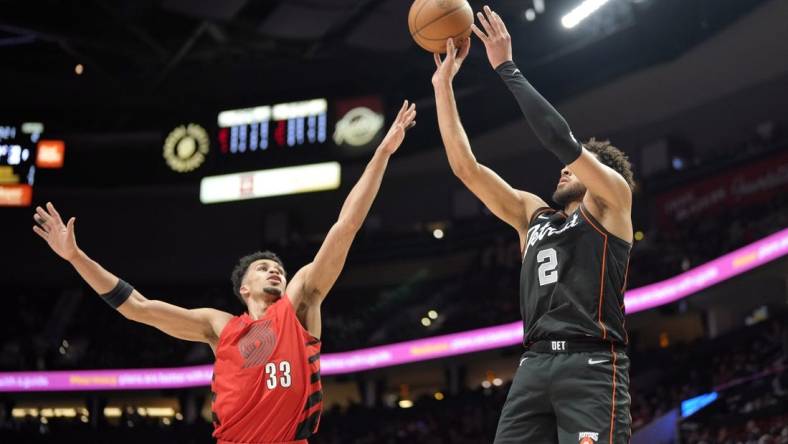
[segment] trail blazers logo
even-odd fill
[[[598,433],[590,432],[580,432],[579,435],[579,444],[593,444],[598,441]]]
[[[183,173],[191,171],[199,167],[204,162],[209,150],[209,138],[205,129],[198,125],[190,124],[177,127],[167,136],[163,149],[163,156],[170,168],[177,172]]]
[[[270,319],[265,321],[253,324],[245,334],[238,342],[238,349],[244,360],[243,368],[256,367],[265,364],[272,353],[276,344],[276,336],[272,329]]]

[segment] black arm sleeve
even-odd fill
[[[543,145],[557,156],[561,162],[567,165],[576,160],[582,152],[582,145],[574,138],[566,121],[558,112],[524,77],[512,61],[507,61],[497,67],[496,70],[514,96],[529,124]]]

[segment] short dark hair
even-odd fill
[[[627,155],[611,144],[609,140],[598,140],[593,138],[582,144],[586,149],[595,154],[600,161],[620,174],[626,181],[631,189],[634,190],[635,186],[634,176],[632,170],[632,166],[628,159]]]
[[[237,264],[234,268],[231,274],[231,279],[234,293],[245,306],[245,303],[240,293],[240,289],[244,277],[250,265],[256,261],[263,259],[271,260],[279,264],[284,270],[284,265],[281,259],[273,252],[267,250],[265,251],[258,251],[240,258]]]

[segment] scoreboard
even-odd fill
[[[6,124],[0,123],[0,206],[29,206],[32,201],[32,193],[37,169],[58,169],[63,167],[65,151],[65,143],[61,140],[40,140],[45,126],[38,122],[26,122],[19,124]]]
[[[328,105],[326,99],[315,99],[303,101],[279,104],[275,105],[224,111],[218,114],[218,141],[219,149],[222,154],[232,154],[267,150],[272,147],[297,147],[307,145],[321,145],[327,141],[328,123]]]
[[[43,131],[43,124],[35,122],[27,122],[20,124],[0,124],[0,206],[29,206],[32,199],[32,187],[34,183],[36,169],[35,164],[36,146]]]
[[[353,159],[366,156],[382,137],[384,122],[382,100],[377,95],[333,100],[322,98],[223,111],[218,114],[216,139],[218,147],[218,155],[213,157],[212,173],[225,173],[217,175],[203,176],[201,182],[200,201],[205,204],[336,189],[340,185],[341,173],[340,160]]]

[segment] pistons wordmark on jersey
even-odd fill
[[[631,244],[609,233],[591,215],[582,203],[575,211],[569,214],[549,208],[540,208],[533,214],[527,234],[520,279],[520,302],[525,331],[525,345],[548,339],[584,339],[626,344],[628,340],[624,317],[624,292]]]

